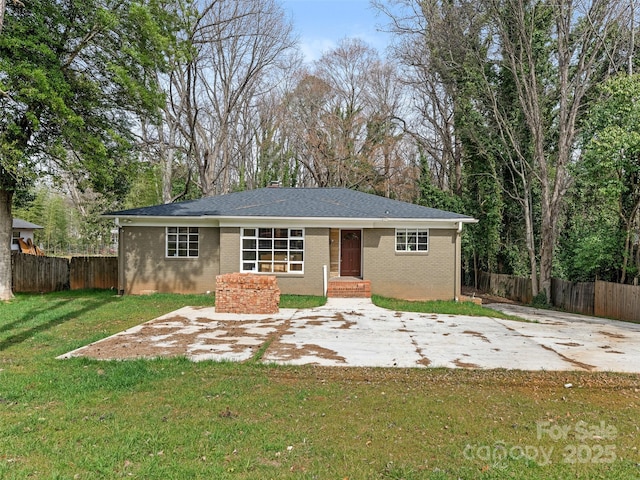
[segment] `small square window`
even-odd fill
[[[166,227],[166,257],[199,257],[199,227]]]
[[[398,252],[428,252],[428,229],[413,229],[405,228],[403,229],[396,229],[396,243],[395,250]]]

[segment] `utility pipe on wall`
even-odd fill
[[[327,265],[323,265],[323,296],[327,297],[328,282],[327,269]]]

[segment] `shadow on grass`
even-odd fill
[[[43,332],[97,309],[110,302],[110,298],[102,297],[75,297],[63,298],[54,303],[49,299],[36,306],[27,310],[17,319],[0,327],[0,333],[8,332],[9,336],[0,339],[0,352],[22,343],[39,333]],[[28,328],[22,329],[22,327],[30,324],[34,324]],[[73,303],[78,303],[77,308],[72,307]],[[60,308],[65,310],[57,312]]]

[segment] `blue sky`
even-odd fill
[[[386,19],[371,7],[369,0],[281,0],[282,7],[292,18],[295,29],[300,38],[300,46],[306,61],[317,60],[323,52],[335,48],[341,39],[348,37],[358,37],[379,51],[383,55],[388,43],[388,36],[382,32],[378,32],[376,27],[385,23]]]

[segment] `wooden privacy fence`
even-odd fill
[[[480,272],[480,290],[491,292],[496,295],[522,303],[531,303],[533,299],[532,294],[532,288],[530,279],[503,274],[491,274],[484,272]]]
[[[69,289],[69,259],[63,258],[40,256],[18,253],[12,253],[12,265],[13,291],[17,293],[20,292],[28,293],[49,292],[64,290]]]
[[[636,286],[619,284],[600,281],[595,281],[595,315],[599,316],[640,323],[640,287]]]
[[[100,289],[117,289],[118,285],[118,266],[117,257],[72,257],[69,265],[70,285],[71,290],[99,288]]]
[[[640,323],[640,287],[600,281],[592,282],[570,282],[559,279],[552,279],[551,292],[551,301],[554,306],[569,312],[597,316]],[[531,303],[531,283],[530,279],[501,274],[492,274],[481,272],[479,289],[523,303]]]
[[[118,266],[117,257],[78,257],[66,258],[39,256],[16,253],[12,253],[12,270],[13,290],[17,293],[43,293],[56,291],[98,288],[118,288]]]
[[[551,303],[555,306],[569,312],[585,314],[586,315],[594,315],[595,293],[595,284],[587,282],[571,282],[553,278],[551,285]]]

